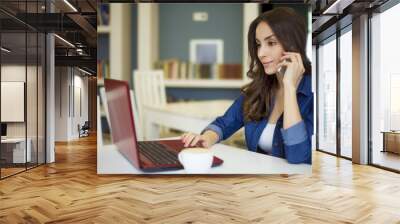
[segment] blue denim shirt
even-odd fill
[[[286,129],[283,129],[283,113],[279,119],[278,119],[273,137],[272,156],[284,158],[290,163],[306,163],[311,164],[311,146],[311,138],[313,134],[313,94],[311,84],[311,75],[304,75],[297,89],[297,100],[302,120]],[[219,135],[219,141],[227,139],[244,125],[245,131],[245,137],[247,146],[250,151],[259,152],[264,152],[258,148],[258,143],[263,130],[266,126],[268,118],[265,118],[259,121],[245,122],[243,114],[243,105],[244,95],[240,95],[225,113],[223,116],[218,117],[202,131],[213,130]]]

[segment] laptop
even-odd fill
[[[185,148],[184,145],[180,139],[172,140],[142,141],[137,141],[134,117],[132,109],[128,82],[125,81],[105,79],[105,86],[111,132],[114,144],[115,144],[122,155],[136,168],[148,172],[183,169],[183,167],[180,163],[177,156],[180,151]],[[214,156],[213,163],[213,167],[221,165],[224,161],[219,158]]]

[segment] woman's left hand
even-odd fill
[[[297,86],[301,79],[305,71],[305,70],[301,56],[299,53],[291,52],[285,52],[282,54],[284,54],[281,58],[282,62],[278,64],[279,68],[281,66],[287,66],[287,68],[285,74],[283,78],[283,84],[286,86],[297,88]],[[285,60],[290,58],[290,61]]]

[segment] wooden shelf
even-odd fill
[[[166,87],[173,88],[213,88],[232,89],[238,89],[245,85],[248,82],[241,80],[165,80],[164,82]]]
[[[110,33],[110,26],[106,25],[102,25],[97,27],[97,31],[98,33],[102,33],[105,34]]]

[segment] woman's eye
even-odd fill
[[[257,43],[256,46],[258,49],[260,46],[260,44]]]
[[[276,42],[270,41],[272,42],[268,42],[269,47],[270,46],[272,46],[276,45]]]

